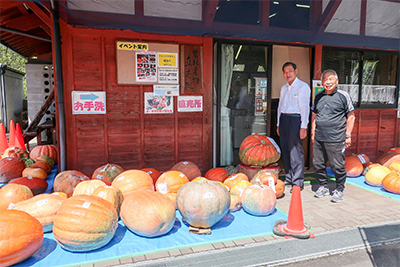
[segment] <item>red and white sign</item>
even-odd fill
[[[73,114],[106,114],[106,96],[105,92],[99,91],[72,91],[72,108]]]
[[[178,96],[178,112],[202,112],[203,110],[203,97],[201,96]]]

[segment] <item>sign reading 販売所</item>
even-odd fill
[[[72,108],[73,114],[106,114],[106,97],[105,92],[99,91],[72,91]]]

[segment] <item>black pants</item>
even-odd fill
[[[282,156],[284,164],[286,176],[286,181],[298,186],[303,187],[304,181],[304,152],[302,146],[302,140],[300,139],[300,135],[301,119],[300,115],[290,115],[290,116],[281,113],[279,127],[280,143],[282,151]]]
[[[333,143],[329,142],[320,142],[315,139],[313,147],[313,163],[316,175],[319,181],[321,186],[327,186],[328,182],[326,168],[326,164],[329,159],[331,169],[335,173],[336,183],[336,189],[343,192],[345,185],[346,178],[347,174],[344,164],[345,164],[345,157],[344,153],[345,149],[345,142],[337,142]]]

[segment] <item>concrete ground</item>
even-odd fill
[[[363,189],[353,185],[347,184],[344,193],[344,200],[340,203],[331,203],[329,195],[319,200],[313,196],[318,186],[317,184],[306,184],[301,194],[304,220],[311,228],[316,237],[308,240],[288,239],[274,235],[256,237],[182,249],[178,249],[134,257],[124,258],[117,260],[86,265],[83,267],[126,266],[250,266],[273,266],[291,263],[360,249],[364,249],[387,243],[400,241],[400,202]],[[284,197],[277,200],[277,207],[287,213],[290,205],[290,189],[286,188]],[[374,264],[374,257],[370,257],[373,266],[381,266]],[[330,187],[334,190],[335,184],[331,182]],[[400,266],[399,262],[394,266]]]

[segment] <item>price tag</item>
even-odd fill
[[[37,206],[41,206],[47,204],[48,202],[48,200],[46,199],[42,199],[44,200],[37,201],[36,204]]]
[[[276,192],[275,187],[275,183],[274,178],[270,177],[268,179],[268,185],[274,192],[275,194]]]
[[[26,178],[28,178],[28,179],[32,180],[33,178],[30,176]]]
[[[105,194],[106,193],[102,191],[100,192],[99,192],[98,196],[101,197],[103,197]]]
[[[15,205],[15,203],[10,203],[7,209],[12,209]]]
[[[97,174],[96,178],[101,180],[103,177],[103,175],[99,174]]]
[[[117,181],[121,181],[125,179],[125,176],[122,176],[118,178]]]
[[[90,207],[91,203],[92,202],[87,202],[85,201],[82,206],[84,208],[88,209]]]
[[[273,144],[276,149],[277,149],[278,153],[281,153],[281,151],[279,147],[274,140],[275,139],[273,139],[269,137],[267,137],[272,144]]]
[[[183,178],[184,177],[186,176],[182,173],[180,173],[179,176]]]
[[[366,160],[363,158],[364,154],[359,154],[361,155],[357,155],[357,156],[363,165],[364,164],[366,163]]]

